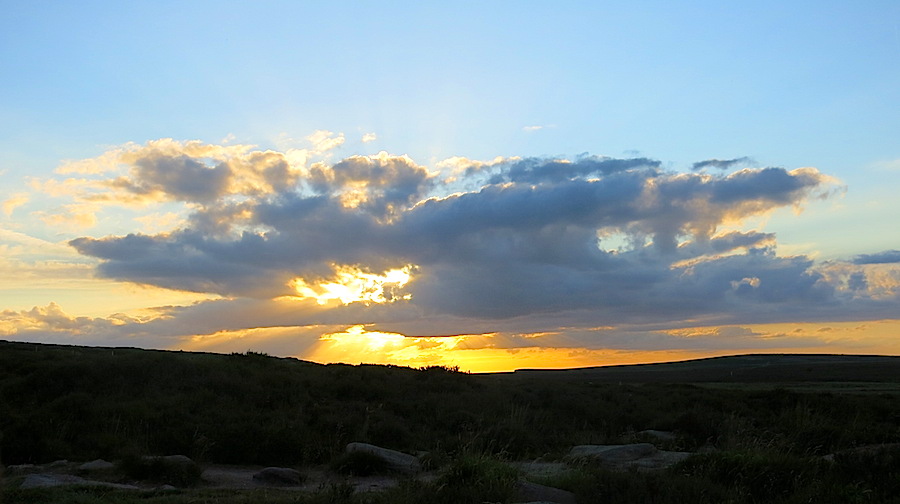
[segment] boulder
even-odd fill
[[[692,453],[688,452],[666,451],[660,450],[655,455],[633,461],[628,466],[643,470],[654,470],[667,468],[690,457]]]
[[[532,503],[536,502],[560,504],[576,504],[576,499],[574,494],[568,491],[534,483],[520,479],[516,484],[516,498],[521,502],[525,502]]]
[[[287,486],[298,485],[302,484],[303,478],[300,472],[291,468],[275,467],[267,467],[254,474],[252,477],[253,480],[261,484]]]
[[[33,488],[43,488],[67,485],[82,485],[87,481],[80,477],[68,475],[50,474],[30,474],[25,477],[20,486],[22,489]]]
[[[74,475],[56,474],[47,474],[40,473],[36,474],[30,474],[25,477],[20,486],[20,488],[26,489],[31,488],[46,488],[51,487],[76,485],[81,486],[96,486],[108,488],[125,489],[138,489],[137,486],[87,480]]]
[[[524,477],[528,479],[551,479],[563,477],[573,472],[572,468],[566,464],[561,462],[548,462],[533,461],[529,462],[516,462],[512,463],[513,467],[519,470]]]
[[[33,464],[20,464],[16,465],[12,465],[6,466],[6,470],[11,474],[15,475],[28,474],[38,472],[41,468]]]
[[[573,447],[570,451],[569,458],[574,459],[590,459],[605,463],[614,463],[628,462],[647,457],[653,456],[658,451],[654,445],[647,443],[635,443],[637,444],[615,445],[581,445]]]
[[[370,454],[382,460],[388,469],[405,474],[412,474],[421,471],[421,462],[414,456],[394,450],[388,449],[365,443],[353,442],[347,445],[345,452],[350,453],[358,452]]]
[[[113,470],[116,466],[112,463],[102,459],[96,459],[96,460],[82,464],[78,468],[79,471],[88,472],[98,472]]]
[[[573,447],[567,457],[571,462],[581,463],[588,461],[593,461],[614,469],[625,469],[634,468],[648,470],[666,468],[689,457],[692,453],[686,452],[658,451],[654,445],[647,443],[637,443],[624,445],[582,445]]]

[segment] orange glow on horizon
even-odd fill
[[[272,355],[288,356],[319,363],[378,364],[414,367],[435,366],[457,366],[464,371],[479,373],[513,371],[517,369],[554,369],[667,362],[741,354],[784,353],[876,354],[899,355],[897,336],[900,332],[900,319],[860,322],[764,324],[749,326],[709,326],[671,330],[664,333],[683,339],[721,337],[724,343],[733,337],[727,335],[737,329],[753,333],[752,340],[735,341],[735,346],[722,345],[718,348],[696,349],[681,348],[641,349],[603,348],[563,348],[540,345],[541,335],[528,339],[536,344],[526,347],[502,348],[496,333],[427,337],[410,337],[397,333],[368,330],[364,324],[330,329],[326,326],[261,328],[224,332],[189,338],[175,348],[187,350],[224,352],[263,351]],[[748,341],[756,342],[754,346],[740,345]]]

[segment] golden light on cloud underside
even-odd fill
[[[344,304],[349,304],[354,302],[373,303],[385,303],[399,300],[410,299],[410,295],[393,292],[402,288],[410,281],[412,266],[408,266],[402,268],[390,270],[381,275],[367,272],[352,266],[335,266],[335,273],[332,279],[320,281],[314,285],[299,277],[292,280],[291,286],[297,293],[297,297],[303,299],[315,299],[319,305],[327,304],[332,301],[338,301]]]
[[[339,200],[343,208],[352,209],[357,208],[368,201],[370,196],[367,189],[367,183],[362,181],[347,182],[347,186],[339,196]]]

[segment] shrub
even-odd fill
[[[460,454],[449,466],[436,482],[436,491],[433,502],[440,503],[461,503],[508,502],[514,496],[516,484],[518,477],[518,471],[504,462],[483,454]]]

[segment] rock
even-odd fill
[[[67,467],[71,464],[68,460],[62,459],[64,460],[57,460],[53,462],[48,465],[49,468],[62,468]]]
[[[20,486],[22,489],[33,488],[43,488],[67,485],[83,484],[86,480],[76,476],[52,474],[30,474],[25,477]]]
[[[294,469],[278,467],[267,467],[254,474],[251,479],[259,483],[273,485],[300,485],[303,480],[301,473]]]
[[[637,443],[625,445],[582,445],[573,447],[567,458],[574,462],[594,461],[614,469],[625,469],[634,468],[646,470],[659,469],[668,467],[687,458],[692,454],[688,452],[674,452],[657,450],[651,443]]]
[[[576,504],[575,494],[561,489],[533,483],[526,480],[519,480],[516,484],[516,499],[525,502],[541,502],[559,504]]]
[[[636,460],[630,463],[630,467],[635,467],[639,469],[649,470],[664,469],[684,460],[693,454],[689,452],[664,451],[660,450],[653,456]]]
[[[421,471],[421,463],[415,456],[365,443],[354,442],[347,444],[345,452],[350,453],[359,452],[364,453],[368,453],[381,459],[390,470],[406,474],[412,474]]]
[[[24,489],[33,488],[43,488],[72,485],[89,486],[97,486],[109,488],[124,489],[139,489],[135,486],[88,480],[82,478],[77,476],[61,474],[30,474],[26,476],[19,487]]]
[[[520,470],[522,474],[525,478],[536,479],[561,477],[572,472],[572,468],[565,464],[560,462],[547,462],[534,461],[530,462],[518,462],[511,464],[515,467]]]
[[[90,472],[95,472],[106,471],[114,469],[115,465],[112,463],[102,459],[96,459],[96,460],[82,464],[78,468],[79,471]]]
[[[573,447],[569,454],[569,458],[576,459],[591,459],[606,463],[616,463],[632,461],[654,455],[658,451],[654,445],[647,443],[635,443],[637,444],[619,445],[581,445]]]
[[[11,474],[15,475],[26,474],[34,473],[39,471],[39,467],[32,464],[20,464],[14,465],[6,466],[6,470]]]

